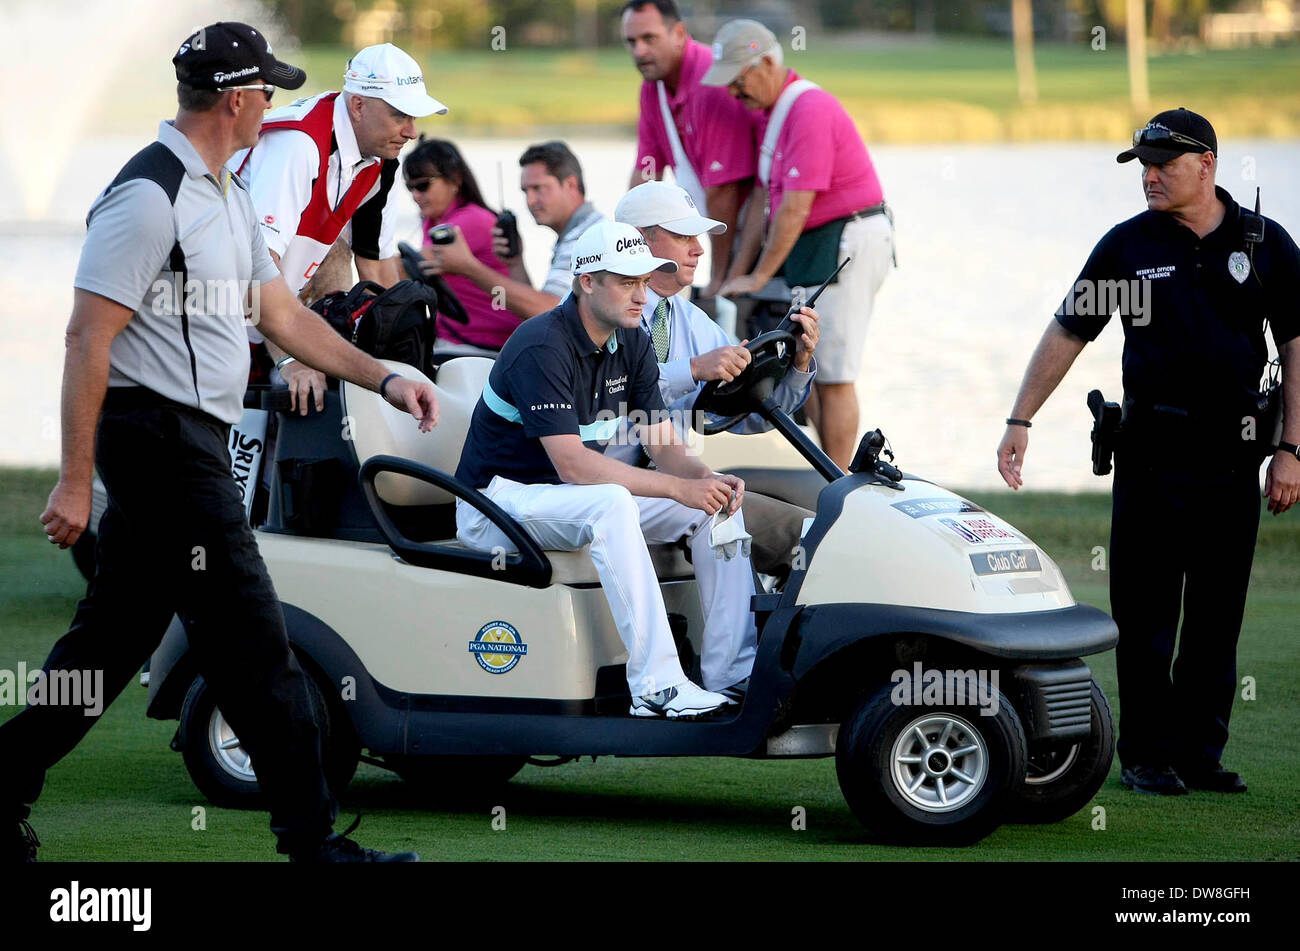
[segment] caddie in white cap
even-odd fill
[[[735,476],[717,475],[688,451],[664,411],[650,339],[638,329],[650,277],[676,270],[675,262],[655,256],[632,225],[599,221],[582,234],[574,248],[572,292],[554,309],[526,320],[509,338],[494,364],[470,424],[456,476],[513,516],[543,549],[575,550],[587,545],[628,658],[626,668],[633,717],[698,717],[726,710],[731,701],[720,692],[747,679],[755,657],[756,630],[749,604],[755,589],[748,556],[717,557],[711,541],[711,517],[725,510],[742,536],[744,482]],[[690,545],[702,603],[701,678],[708,690],[693,684],[682,668],[647,544],[671,544],[684,537]],[[463,545],[480,551],[513,550],[511,542],[478,508],[457,502],[457,536]],[[631,427],[658,468],[636,468],[612,458],[607,448]]]
[[[350,60],[345,71],[343,92],[381,99],[406,116],[417,117],[448,113],[447,107],[427,94],[424,78],[418,63],[407,53],[389,42],[364,48]]]
[[[397,157],[406,143],[416,137],[415,118],[447,113],[447,107],[428,95],[420,65],[402,50],[388,43],[364,48],[346,63],[342,92],[328,92],[289,104],[266,115],[258,142],[251,150],[237,153],[229,164],[248,183],[264,238],[291,289],[298,294],[315,274],[334,242],[342,235],[348,240],[359,277],[387,287],[401,280],[395,220],[398,203],[391,187],[398,174]],[[324,408],[325,375],[288,357],[272,343],[265,348],[278,374],[289,386],[292,405],[301,414]],[[319,279],[312,287],[317,297],[346,287],[319,286]],[[250,339],[260,343],[260,334],[250,327]],[[339,273],[348,275],[345,258]]]
[[[615,208],[615,220],[638,227],[653,255],[676,262],[677,271],[652,274],[640,326],[652,341],[659,367],[659,389],[673,419],[687,419],[699,391],[708,380],[732,381],[750,362],[751,354],[744,346],[736,346],[706,313],[678,292],[692,283],[697,263],[703,252],[700,235],[716,233],[727,226],[702,215],[688,191],[674,184],[658,181],[641,184],[626,193]],[[814,516],[811,511],[748,491],[745,498],[753,540],[753,564],[758,571],[783,581],[787,577],[805,518]],[[820,335],[817,312],[806,307],[792,317],[802,325],[801,346],[789,371],[772,393],[786,413],[793,414],[808,400],[816,371],[813,355]],[[756,413],[745,418],[732,432],[744,434],[767,431],[772,425]],[[626,445],[609,451],[630,464],[639,464],[640,446]]]

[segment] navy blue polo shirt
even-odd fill
[[[1221,225],[1202,239],[1170,214],[1148,210],[1114,227],[1098,243],[1055,317],[1062,326],[1087,342],[1095,339],[1118,308],[1126,338],[1122,358],[1124,395],[1141,403],[1176,407],[1198,416],[1235,419],[1252,412],[1267,354],[1262,325],[1266,316],[1278,347],[1300,334],[1300,249],[1281,226],[1267,218],[1264,240],[1251,251],[1244,239],[1240,208],[1227,191],[1216,187],[1216,194],[1227,210]]]
[[[665,410],[658,384],[659,370],[650,338],[638,328],[616,329],[604,346],[597,346],[581,323],[575,298],[570,294],[554,309],[525,321],[511,334],[494,365],[482,395],[474,410],[456,474],[457,478],[481,490],[497,475],[525,484],[559,484],[561,480],[539,439],[545,435],[578,434],[586,446],[601,453],[629,414],[640,411],[653,423],[653,414]]]

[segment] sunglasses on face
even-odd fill
[[[270,102],[277,87],[267,84],[256,84],[254,85],[233,86],[217,87],[217,91],[250,91],[259,90],[265,93],[267,102]]]
[[[1159,126],[1148,126],[1134,131],[1132,142],[1134,147],[1145,145],[1167,148],[1170,143],[1193,146],[1204,152],[1210,152],[1214,151],[1209,145],[1190,137]]]
[[[428,189],[433,182],[445,177],[441,175],[435,174],[424,178],[412,180],[406,180],[405,184],[408,189],[413,192],[423,193]]]

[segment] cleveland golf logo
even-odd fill
[[[68,888],[56,888],[51,893],[50,921],[65,923],[107,923],[130,922],[133,930],[139,932],[151,930],[151,888],[81,888],[79,881],[73,880]]]
[[[497,620],[484,625],[479,631],[474,640],[469,643],[468,649],[475,657],[480,666],[489,673],[503,674],[513,669],[528,650],[517,630],[507,622]]]

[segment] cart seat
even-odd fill
[[[359,467],[376,455],[391,455],[409,459],[451,475],[456,471],[472,415],[494,362],[477,356],[450,359],[438,368],[436,380],[431,380],[415,367],[393,361],[381,361],[385,366],[407,378],[432,383],[438,399],[439,421],[432,431],[422,434],[410,415],[393,407],[377,394],[346,381],[341,384],[345,432],[350,437]],[[382,502],[400,508],[423,506],[450,506],[456,501],[450,492],[408,476],[385,472],[376,477],[375,488]],[[548,551],[553,582],[572,585],[600,583],[587,546],[574,551]],[[674,545],[649,545],[649,549],[659,580],[693,578],[693,569],[682,550]],[[464,548],[456,539],[444,539],[439,544]]]

